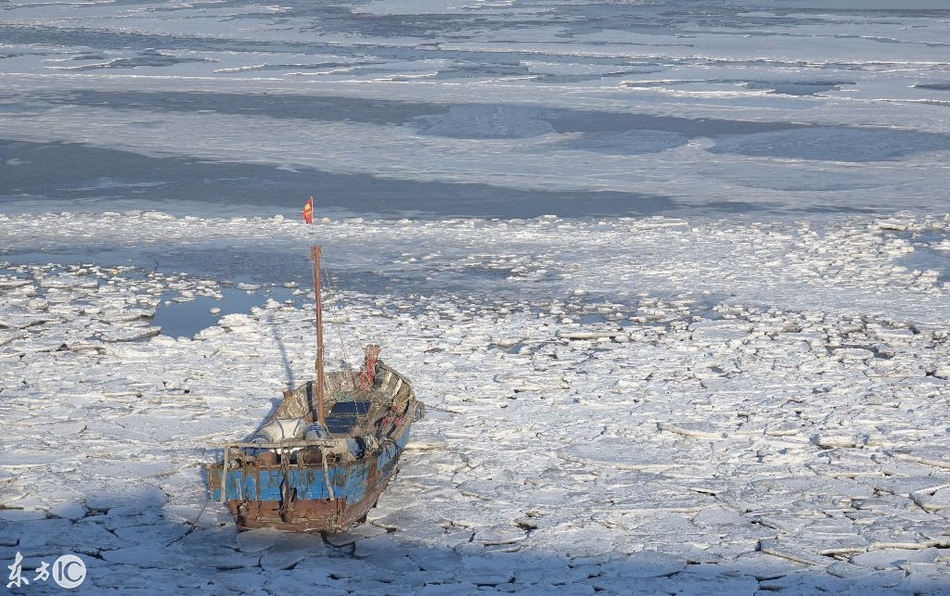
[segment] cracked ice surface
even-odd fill
[[[950,282],[948,23],[942,0],[790,0],[711,2],[348,0],[339,3],[19,1],[0,3],[0,557],[7,568],[19,551],[30,579],[41,561],[75,552],[88,564],[87,593],[532,593],[757,594],[946,594],[950,589],[948,409]],[[330,272],[326,304],[330,358],[353,360],[367,341],[383,343],[383,357],[411,378],[430,415],[416,426],[399,474],[365,524],[342,536],[289,536],[261,530],[238,534],[220,505],[206,501],[199,465],[221,455],[214,446],[255,428],[285,387],[309,377],[314,353],[308,246],[323,243]],[[321,221],[308,229],[295,216],[311,192]],[[22,593],[63,593],[52,584],[34,583]]]
[[[295,589],[365,592],[464,593],[480,590],[570,593],[625,591],[632,582],[645,593],[804,593],[832,589],[847,593],[939,593],[947,590],[950,506],[948,285],[946,272],[906,267],[915,246],[942,244],[950,237],[950,217],[852,218],[822,225],[664,219],[448,221],[324,220],[318,226],[330,270],[327,342],[331,359],[357,357],[362,343],[381,339],[387,361],[411,378],[430,415],[416,426],[398,475],[364,525],[344,536],[295,536],[260,530],[238,534],[222,506],[207,501],[198,464],[217,457],[213,445],[241,436],[260,421],[286,384],[304,380],[313,368],[312,302],[304,282],[273,299],[286,271],[306,271],[310,228],[283,218],[183,218],[154,212],[0,216],[9,258],[0,269],[0,423],[1,560],[22,553],[27,565],[71,551],[86,557],[89,584],[103,591],[284,592]],[[178,338],[159,333],[156,314],[177,302],[219,297],[237,284],[261,305],[219,316],[216,324]],[[205,256],[229,246],[263,256],[257,269],[225,261],[194,267],[204,275],[155,269],[155,256],[186,249]],[[46,260],[15,258],[45,250]],[[97,244],[73,236],[83,229]],[[363,289],[345,279],[362,275]],[[279,254],[286,270],[271,270]],[[236,282],[239,272],[257,283]]]

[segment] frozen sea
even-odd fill
[[[75,594],[474,594],[949,594],[950,583],[950,5],[943,1],[681,0],[394,0],[321,2],[0,0],[0,569],[0,594],[63,594],[61,557],[78,556],[87,571]],[[428,410],[401,460],[400,471],[364,525],[340,537],[236,530],[224,507],[208,501],[199,464],[221,457],[218,445],[252,431],[286,388],[312,375],[314,347],[309,245],[323,244],[330,278],[326,300],[328,356],[333,363],[358,361],[364,343],[382,343],[384,360],[408,376]],[[315,198],[316,224],[304,225],[299,212],[310,194]]]

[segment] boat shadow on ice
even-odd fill
[[[690,586],[704,593],[756,594],[765,591],[795,594],[834,590],[865,595],[906,584],[904,572],[890,574],[812,554],[788,541],[764,541],[758,550],[738,555],[700,560],[683,552],[658,552],[632,538],[617,541],[618,534],[597,524],[577,529],[523,528],[520,540],[475,524],[459,525],[436,500],[416,499],[408,503],[397,494],[384,494],[379,513],[369,522],[346,534],[290,533],[268,528],[238,532],[225,509],[201,508],[191,485],[177,495],[156,483],[131,492],[105,492],[43,511],[3,510],[0,559],[12,565],[20,554],[23,577],[34,580],[43,564],[65,555],[77,555],[85,565],[84,590],[147,591],[152,594],[175,594],[196,589],[208,594],[275,593],[279,591],[388,593],[425,590],[456,593],[541,591],[557,594],[626,593],[633,584],[642,592],[679,593]],[[915,581],[915,594],[938,594],[948,588],[948,580],[938,574]],[[45,584],[33,581],[29,593],[58,593],[51,579]],[[874,555],[882,559],[894,554],[889,551]]]

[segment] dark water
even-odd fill
[[[102,107],[125,119],[212,115],[255,118],[402,127],[423,136],[464,143],[529,138],[548,132],[571,137],[551,150],[580,150],[605,160],[640,155],[662,160],[663,152],[697,141],[708,142],[710,184],[719,184],[716,160],[752,158],[774,165],[773,175],[757,178],[751,191],[734,199],[715,193],[685,197],[678,193],[567,190],[527,184],[531,191],[496,182],[475,163],[471,180],[433,182],[426,163],[416,163],[399,180],[373,175],[388,164],[375,164],[371,152],[358,173],[339,173],[304,167],[286,170],[262,148],[251,163],[230,160],[225,146],[217,159],[183,157],[174,145],[148,155],[108,148],[107,142],[32,142],[0,130],[0,208],[117,210],[146,207],[178,213],[295,214],[308,195],[315,194],[325,215],[370,214],[374,216],[524,218],[550,214],[566,217],[639,216],[805,216],[816,213],[856,213],[888,209],[891,198],[846,199],[831,192],[865,188],[866,176],[830,173],[824,164],[898,162],[926,152],[950,151],[950,135],[891,126],[852,126],[808,123],[807,111],[802,119],[771,119],[768,109],[735,107],[727,118],[528,106],[529,101],[588,81],[615,89],[622,98],[628,78],[643,79],[656,72],[660,82],[636,82],[637,87],[707,84],[763,91],[778,102],[818,97],[822,92],[854,88],[869,76],[860,63],[807,64],[759,59],[739,53],[718,58],[696,43],[710,32],[760,38],[764,49],[790,31],[832,19],[848,31],[870,24],[937,22],[950,18],[950,4],[940,1],[883,2],[787,0],[674,0],[647,3],[522,1],[511,7],[443,14],[376,14],[359,11],[370,2],[282,2],[279,21],[287,23],[288,34],[255,38],[227,35],[232,27],[267,28],[277,18],[249,0],[234,0],[214,5],[233,14],[203,33],[189,35],[142,30],[98,28],[0,20],[0,39],[14,47],[33,47],[38,71],[49,72],[44,52],[75,76],[180,76],[184,67],[214,63],[214,55],[240,55],[263,77],[346,67],[358,81],[393,73],[393,64],[439,61],[434,81],[465,83],[477,77],[525,77],[517,103],[445,100],[436,92],[424,100],[392,100],[327,94],[246,92],[210,81],[203,92],[139,90],[133,77],[121,86],[100,89],[56,79],[48,88],[26,92],[0,85],[0,123],[53,114],[60,109]],[[629,52],[643,45],[643,55],[591,51],[585,37],[616,30],[652,40],[630,44]],[[509,33],[495,52],[485,48],[497,31],[525,31],[525,41],[552,26],[559,34],[540,37],[539,48],[521,51],[518,33]],[[793,191],[829,191],[828,201],[775,200],[774,191]],[[947,96],[947,81],[922,76],[913,88],[932,91],[937,106]],[[704,67],[703,80],[667,81],[671,67]],[[572,66],[569,74],[534,72],[525,65],[535,61]],[[199,14],[184,6],[166,28],[174,32]],[[504,123],[534,122],[536,126],[471,127],[487,114]],[[934,197],[896,197],[904,206],[933,208]],[[915,44],[911,26],[900,40],[875,36],[876,44]],[[817,164],[804,171],[784,166],[803,161]],[[318,33],[299,41],[292,28]],[[0,55],[0,73],[5,63],[18,55]],[[446,39],[474,45],[452,48]],[[87,138],[96,141],[99,132],[88,129]],[[117,11],[136,2],[115,2]],[[312,151],[324,150],[316,137]]]
[[[296,300],[289,289],[278,287],[264,287],[259,289],[247,290],[226,287],[221,290],[222,298],[217,298],[205,296],[182,302],[176,301],[173,292],[166,293],[156,311],[152,324],[161,328],[161,334],[173,337],[191,337],[202,329],[216,325],[221,317],[230,314],[250,312],[253,307],[261,307],[270,299],[284,303],[289,302],[299,306],[304,302],[299,296]]]

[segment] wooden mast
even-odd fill
[[[315,302],[317,345],[315,366],[316,374],[317,416],[320,424],[325,426],[325,398],[324,393],[325,389],[324,374],[324,352],[322,318],[321,283],[320,271],[321,249],[320,245],[313,245],[312,251],[314,283],[316,304]]]

